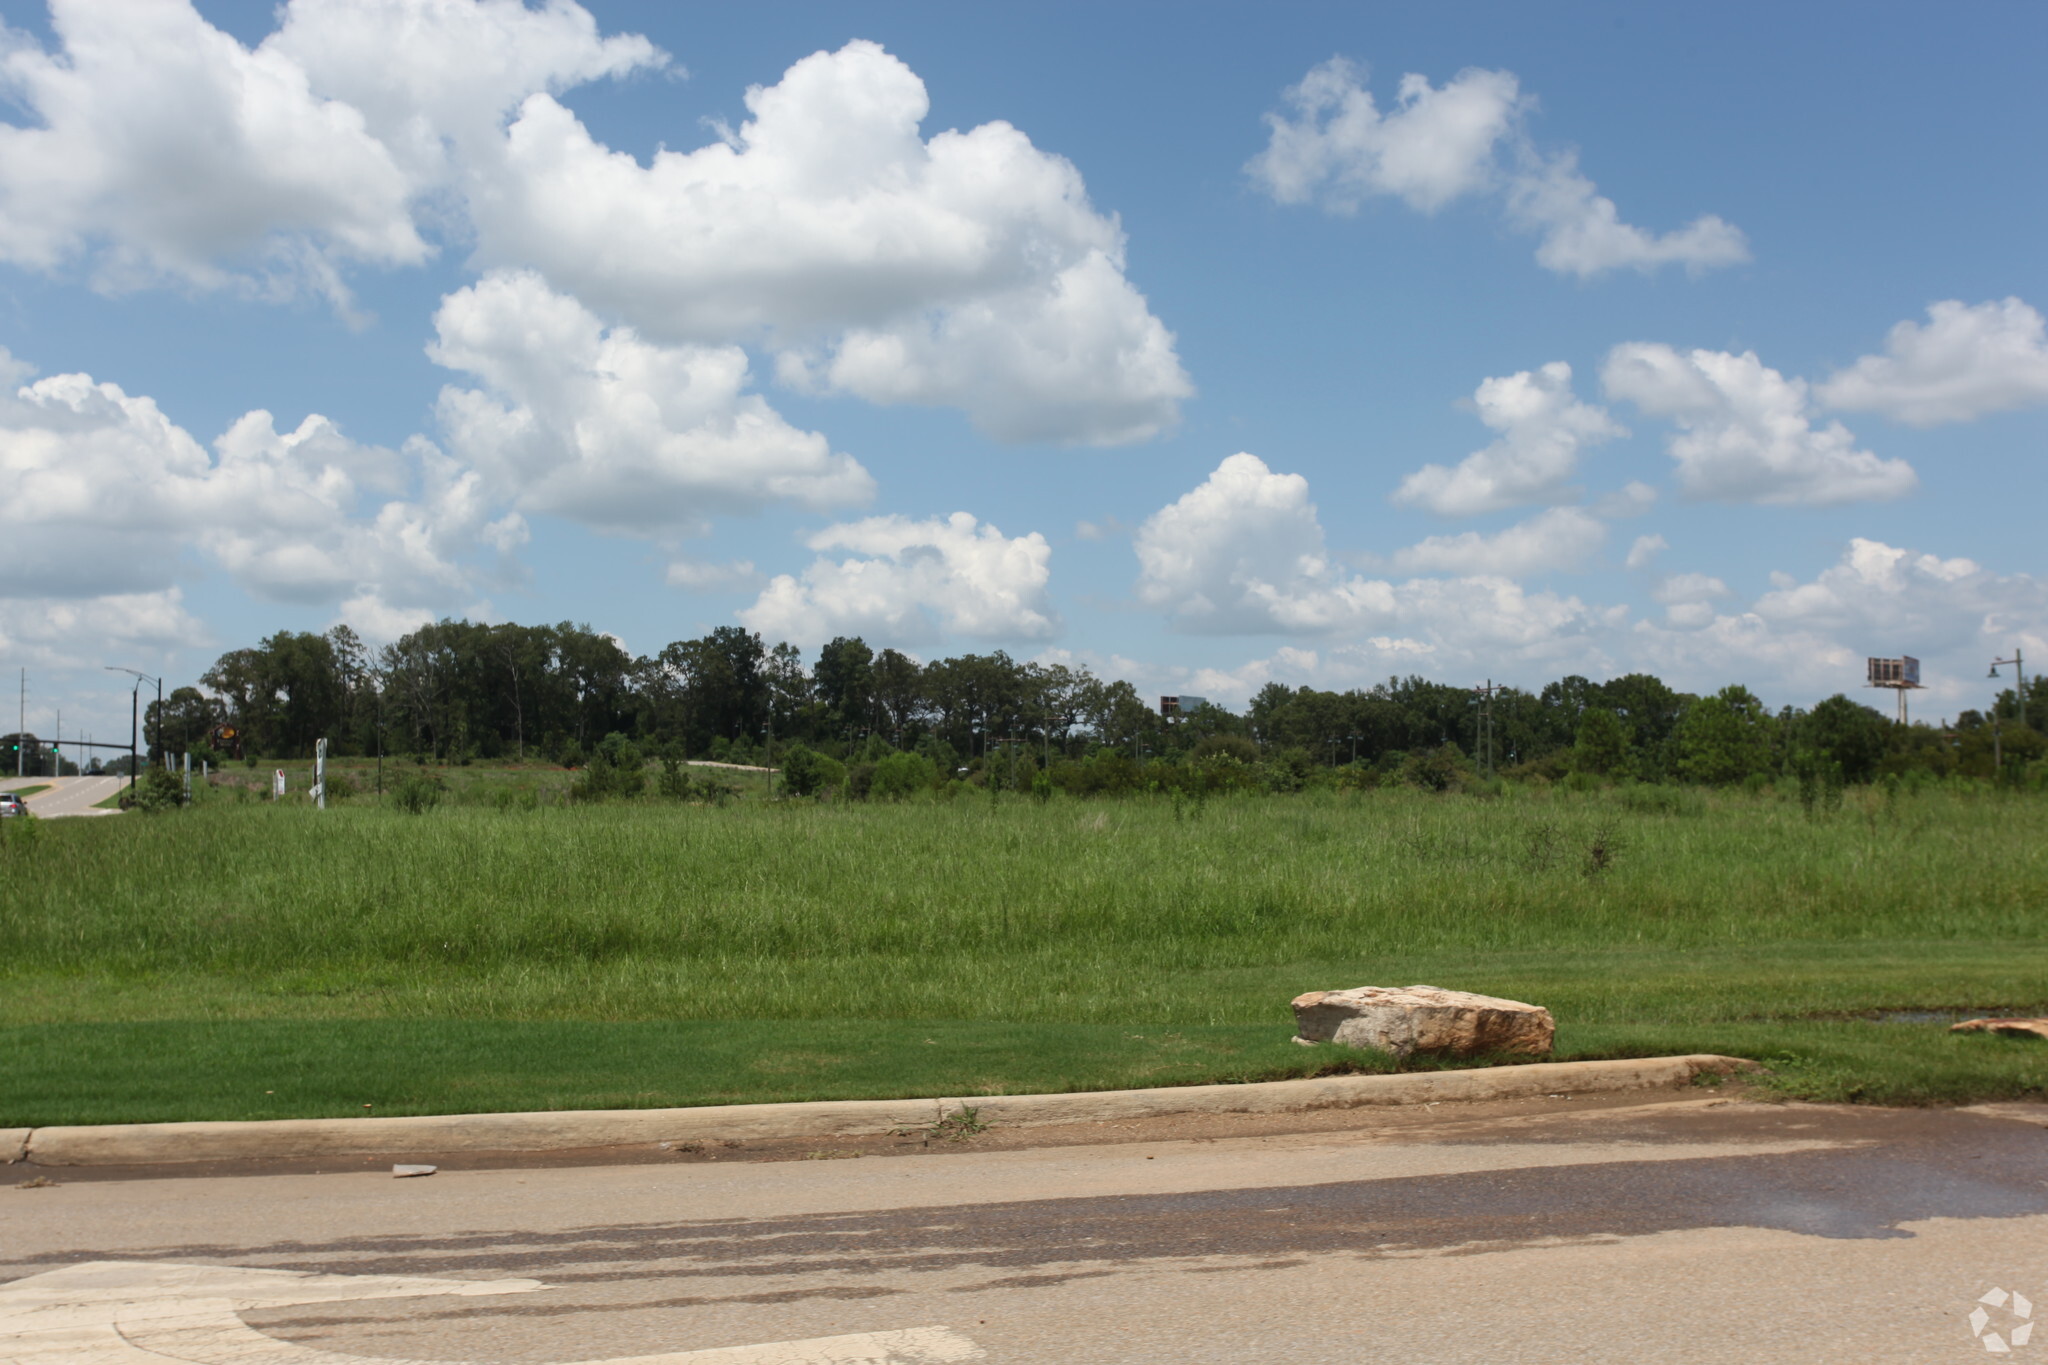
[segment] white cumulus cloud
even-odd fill
[[[1177,627],[1194,632],[1324,631],[1384,605],[1386,586],[1345,577],[1327,555],[1323,534],[1305,477],[1272,471],[1258,456],[1241,452],[1226,458],[1202,484],[1149,518],[1136,532],[1135,547],[1141,570],[1136,590],[1140,602],[1166,610]]]
[[[291,432],[279,433],[269,412],[248,412],[207,449],[149,399],[83,374],[64,374],[20,386],[0,401],[0,476],[11,495],[0,503],[0,518],[11,552],[0,565],[0,596],[73,599],[159,593],[173,586],[189,553],[216,562],[252,593],[271,600],[321,602],[352,592],[383,591],[420,604],[446,602],[470,582],[476,557],[485,550],[508,551],[524,539],[525,527],[516,517],[492,517],[472,474],[459,469],[422,441],[396,453],[351,442],[325,417],[310,415]],[[80,545],[119,543],[118,554],[79,553]],[[17,379],[22,368],[0,355]],[[405,488],[413,495],[382,497]]]
[[[793,427],[747,386],[748,356],[736,345],[654,344],[627,327],[610,328],[576,299],[557,292],[532,271],[495,272],[442,300],[430,355],[437,363],[482,379],[482,390],[449,385],[438,399],[438,421],[451,450],[478,471],[493,494],[525,511],[561,515],[601,530],[653,535],[698,532],[713,513],[747,512],[781,501],[819,509],[863,503],[873,495],[873,479],[852,457],[831,450],[825,436]]]
[[[1903,320],[1890,330],[1884,355],[1867,355],[1826,379],[1816,391],[1826,405],[1847,410],[1874,411],[1918,427],[1972,420],[1985,414],[2048,402],[2048,336],[2041,313],[2014,296],[1969,307],[1954,299],[1930,305],[1926,325]]]
[[[1606,544],[1607,524],[1587,510],[1574,507],[1552,508],[1491,535],[1474,532],[1435,536],[1393,554],[1393,566],[1407,572],[1516,577],[1576,567]]]
[[[23,124],[0,125],[0,259],[42,270],[82,261],[100,288],[118,290],[168,281],[204,288],[237,287],[275,296],[311,289],[347,308],[347,267],[417,265],[435,250],[422,224],[426,199],[453,190],[465,166],[446,151],[452,138],[484,153],[503,112],[523,95],[661,62],[645,39],[598,39],[588,13],[561,0],[531,11],[515,0],[302,0],[282,10],[280,29],[252,50],[204,20],[187,0],[51,0],[55,52],[16,31],[0,32],[0,82],[29,117]]]
[[[1523,102],[1513,73],[1468,68],[1440,88],[1413,72],[1401,78],[1394,107],[1382,114],[1357,65],[1339,56],[1316,67],[1284,95],[1295,116],[1267,113],[1269,144],[1246,168],[1255,180],[1282,204],[1318,203],[1335,212],[1352,213],[1365,199],[1382,195],[1398,197],[1419,211],[1432,212],[1459,197],[1489,188],[1496,174],[1495,146],[1510,133]]]
[[[1241,453],[1224,460],[1205,482],[1146,521],[1135,538],[1141,573],[1135,590],[1141,603],[1164,610],[1175,628],[1193,633],[1343,635],[1380,639],[1420,659],[1449,640],[1498,639],[1506,649],[1559,648],[1595,614],[1576,599],[1527,589],[1492,568],[1556,553],[1593,520],[1575,509],[1552,515],[1544,528],[1466,544],[1457,537],[1415,548],[1416,557],[1455,571],[1455,576],[1414,578],[1400,583],[1345,573],[1327,554],[1323,531],[1304,477],[1273,471],[1255,455]]]
[[[1499,439],[1451,467],[1429,464],[1404,479],[1395,494],[1396,501],[1421,506],[1442,516],[1462,516],[1569,497],[1581,449],[1627,433],[1599,407],[1579,401],[1572,393],[1570,365],[1554,361],[1536,370],[1483,380],[1472,400],[1481,421],[1501,435]]]
[[[1679,429],[1668,444],[1683,492],[1694,498],[1742,503],[1824,505],[1900,497],[1918,486],[1911,465],[1857,448],[1853,435],[1837,421],[1817,426],[1806,383],[1764,366],[1753,352],[1739,354],[1705,350],[1680,351],[1660,343],[1626,343],[1611,350],[1601,373],[1608,398],[1629,401],[1649,415],[1671,419]]]
[[[689,152],[660,151],[646,164],[599,144],[573,114],[546,94],[529,97],[509,130],[500,164],[480,179],[471,207],[485,258],[533,265],[588,302],[667,340],[760,340],[779,351],[784,381],[877,401],[955,406],[998,439],[1114,443],[1143,439],[1171,424],[1191,388],[1166,331],[1125,276],[1122,229],[1090,204],[1079,171],[1005,122],[921,136],[930,100],[919,76],[876,44],[862,40],[797,61],[776,85],[748,90],[749,119],[722,140]]]
[[[1746,235],[1717,215],[1704,215],[1682,228],[1659,234],[1622,222],[1613,200],[1599,194],[1594,183],[1578,170],[1576,154],[1566,153],[1544,158],[1530,156],[1510,184],[1508,199],[1511,217],[1543,236],[1536,253],[1538,263],[1553,271],[1588,278],[1621,268],[1647,273],[1667,265],[1680,265],[1693,275],[1712,268],[1742,263],[1750,259]]]
[[[1347,215],[1372,196],[1395,196],[1419,211],[1433,212],[1463,196],[1502,195],[1511,221],[1541,236],[1536,258],[1546,269],[1587,278],[1620,268],[1647,272],[1673,263],[1694,272],[1748,260],[1747,241],[1738,228],[1709,214],[1676,231],[1659,234],[1622,222],[1617,209],[1578,168],[1576,152],[1543,153],[1534,146],[1524,125],[1531,105],[1511,72],[1468,68],[1440,87],[1418,74],[1403,75],[1393,107],[1382,113],[1356,65],[1339,56],[1314,68],[1284,95],[1292,114],[1267,114],[1268,144],[1245,168],[1253,181],[1280,203],[1317,205]]]
[[[1037,532],[1011,538],[966,512],[917,521],[899,516],[880,516],[828,527],[805,542],[821,555],[799,576],[777,575],[738,619],[767,638],[816,645],[843,633],[895,645],[933,644],[953,635],[985,639],[1042,639],[1057,633],[1060,621],[1046,593],[1050,575],[1050,544]]]
[[[1648,567],[1659,553],[1669,548],[1669,542],[1660,534],[1643,534],[1635,539],[1628,552],[1625,563],[1628,570],[1638,570]]]

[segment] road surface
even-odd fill
[[[25,798],[27,806],[37,817],[90,816],[117,814],[117,810],[96,809],[98,803],[116,794],[127,784],[128,778],[105,776],[75,777],[10,778],[0,781],[0,791],[47,785],[48,790],[37,792]]]
[[[1434,1111],[1309,1116],[1293,1134],[1247,1118],[1189,1126],[1097,1125],[1060,1145],[993,1150],[901,1139],[899,1155],[721,1150],[640,1154],[639,1164],[443,1170],[422,1180],[369,1171],[130,1178],[50,1170],[0,1189],[0,1361],[346,1365],[362,1361],[634,1361],[638,1365],[921,1365],[974,1359],[997,1365],[1514,1365],[1518,1362],[1903,1363],[2048,1355],[2031,1337],[2035,1299],[2048,1305],[2048,1107],[2015,1106],[1998,1113],[1826,1108],[1683,1096],[1438,1107]]]

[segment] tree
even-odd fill
[[[1794,747],[1809,749],[1839,765],[1843,779],[1849,782],[1867,782],[1875,777],[1889,745],[1893,723],[1873,709],[1853,701],[1839,693],[1818,704],[1795,724]]]
[[[1772,770],[1776,723],[1755,696],[1739,685],[1730,685],[1712,696],[1688,704],[1672,734],[1674,769],[1685,780],[1718,785],[1739,782],[1751,775]]]
[[[1602,776],[1621,776],[1628,773],[1633,755],[1633,745],[1629,728],[1613,711],[1601,706],[1591,706],[1580,714],[1572,760],[1572,770]]]
[[[632,797],[641,794],[646,780],[643,755],[622,732],[610,732],[598,744],[584,773],[572,789],[578,800],[600,800]]]
[[[873,691],[874,653],[860,638],[837,637],[822,647],[812,676],[816,696],[826,709],[833,729],[842,734],[873,727],[875,722]]]

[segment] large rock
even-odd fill
[[[2036,1018],[1981,1018],[1957,1023],[1951,1026],[1951,1032],[1988,1032],[2007,1037],[2032,1038],[2048,1040],[2048,1019]]]
[[[1384,1051],[1402,1060],[1415,1053],[1459,1057],[1505,1053],[1544,1055],[1552,1050],[1555,1026],[1549,1010],[1527,1003],[1423,985],[1400,988],[1367,986],[1348,990],[1311,992],[1293,999],[1300,1043],[1329,1042]]]

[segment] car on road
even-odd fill
[[[27,805],[24,799],[11,792],[0,792],[0,817],[10,817],[27,813]]]

